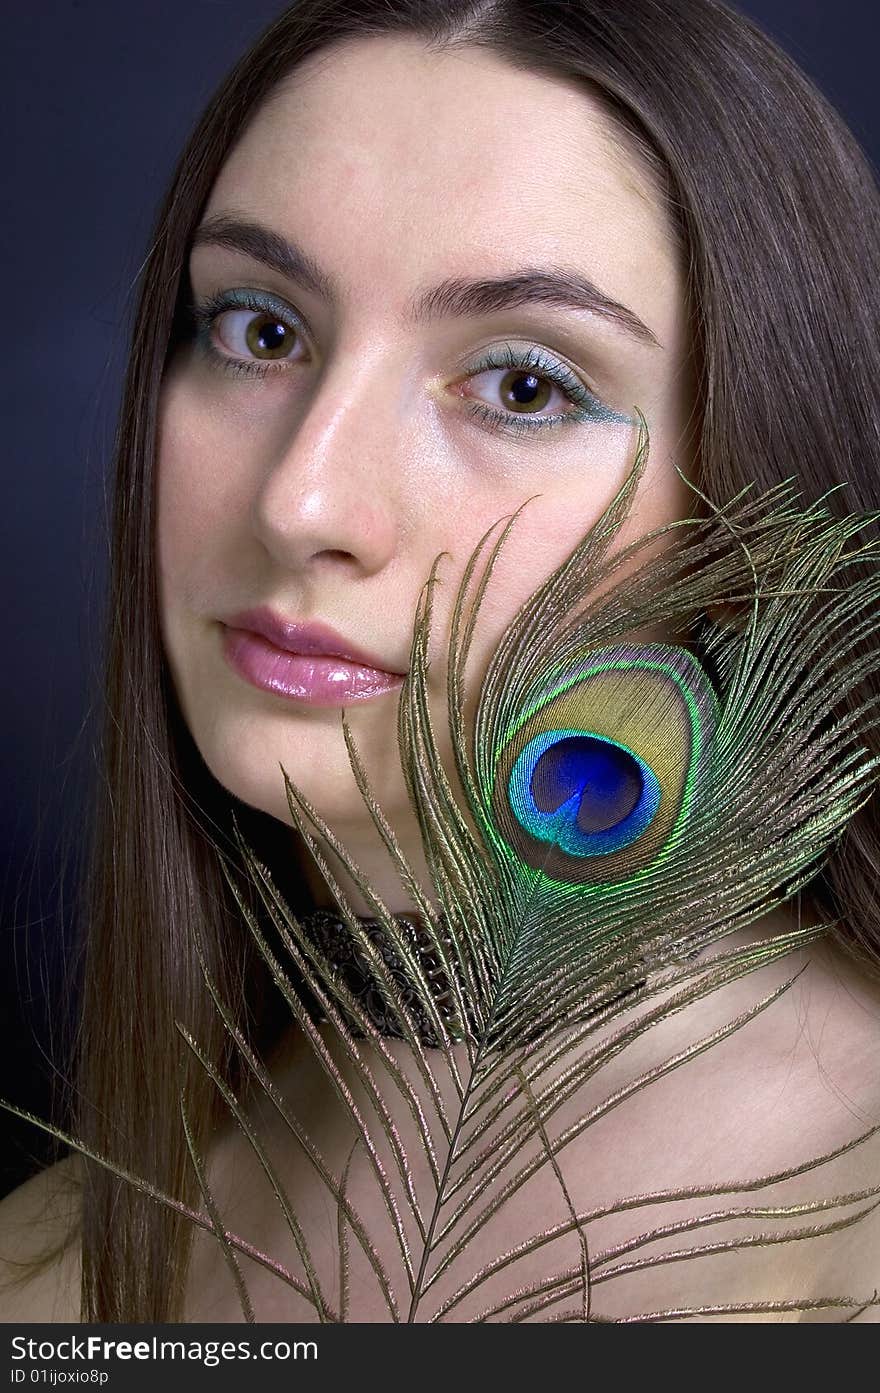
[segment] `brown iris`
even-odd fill
[[[526,412],[544,407],[552,390],[550,382],[532,373],[519,368],[507,372],[501,382],[501,393],[506,405],[515,411]]]
[[[245,336],[248,349],[255,354],[267,354],[271,356],[286,356],[290,350],[290,342],[294,332],[269,311],[256,316],[248,323]]]

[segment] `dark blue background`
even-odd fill
[[[97,625],[106,574],[103,477],[109,461],[135,284],[155,210],[183,141],[217,82],[265,25],[287,7],[278,0],[102,0],[41,1],[6,8],[4,23],[8,211],[0,222],[4,254],[2,418],[6,443],[0,549],[4,595],[2,721],[4,762],[0,826],[0,1094],[41,1114],[46,1108],[49,1070],[45,1060],[58,1014],[48,1004],[64,952],[70,917],[58,873],[62,835],[76,835],[92,734],[88,716],[96,681]],[[825,91],[880,168],[880,104],[877,93],[877,46],[880,12],[875,0],[763,0],[739,5],[766,27]],[[0,1194],[32,1170],[42,1154],[42,1134],[0,1112]]]

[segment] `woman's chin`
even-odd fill
[[[344,747],[325,754],[317,752],[310,758],[302,743],[295,751],[279,750],[276,760],[268,764],[261,748],[260,757],[250,761],[241,757],[245,752],[241,745],[235,751],[200,748],[200,752],[213,777],[240,801],[293,827],[294,823],[287,791],[288,783],[331,826],[343,834],[345,830],[373,829],[372,820],[359,790]],[[372,774],[370,764],[364,760],[368,780],[383,811],[393,822],[397,813],[407,819],[412,817],[399,768],[395,785],[391,784],[387,770],[383,780]]]

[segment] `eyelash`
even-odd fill
[[[491,349],[478,363],[469,369],[467,376],[476,376],[487,371],[499,369],[516,370],[542,377],[559,388],[573,405],[573,409],[556,415],[538,417],[500,411],[480,402],[466,401],[467,410],[491,430],[518,433],[570,424],[625,419],[605,406],[573,373],[535,347],[528,350],[517,350],[508,344],[502,349]],[[293,332],[302,335],[304,327],[290,307],[266,292],[236,290],[219,292],[202,301],[193,301],[187,307],[198,346],[212,365],[227,373],[264,378],[277,371],[286,371],[283,360],[267,361],[236,359],[218,350],[210,336],[217,317],[228,310],[245,310],[272,315]]]

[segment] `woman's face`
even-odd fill
[[[573,83],[524,73],[475,48],[436,56],[413,37],[381,37],[326,49],[299,67],[258,111],[214,185],[189,264],[194,300],[217,313],[173,357],[162,387],[158,476],[158,551],[163,638],[183,713],[204,760],[219,781],[245,802],[291,823],[280,764],[393,901],[396,885],[352,777],[339,717],[343,705],[368,776],[404,847],[417,858],[418,837],[397,758],[397,681],[326,657],[288,659],[229,623],[242,611],[265,606],[289,624],[326,626],[388,673],[405,673],[418,594],[441,550],[429,679],[444,760],[451,769],[444,708],[446,623],[465,562],[485,530],[532,495],[499,560],[483,607],[468,672],[478,682],[500,636],[519,606],[566,556],[609,502],[631,467],[638,434],[632,408],[646,414],[651,455],[627,533],[643,532],[687,512],[688,500],[675,470],[692,402],[683,274],[658,193],[633,159],[615,147],[607,121],[591,97]]]

